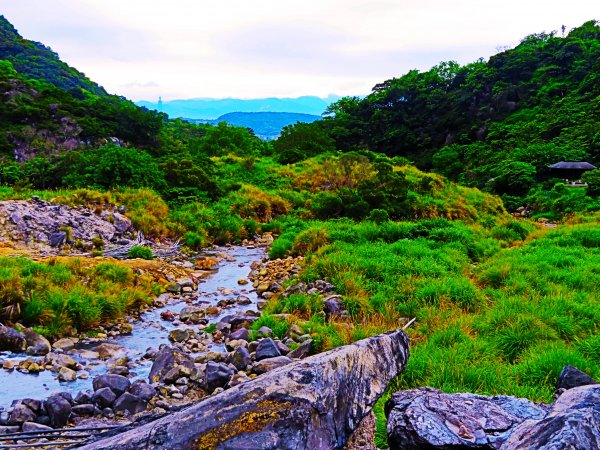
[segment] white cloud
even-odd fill
[[[560,29],[564,23],[568,29],[598,17],[597,1],[585,0],[512,0],[498,1],[476,0],[395,0],[306,0],[299,2],[272,0],[202,2],[197,0],[102,0],[14,0],[3,2],[3,13],[26,38],[40,41],[52,47],[65,60],[111,91],[135,99],[210,97],[243,97],[345,94],[365,94],[375,84],[413,68],[426,69],[442,60],[454,59],[464,63],[493,54],[498,46],[514,45],[527,34]]]

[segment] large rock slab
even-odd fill
[[[3,325],[0,325],[0,351],[23,352],[26,348],[26,340],[24,336],[13,328],[7,327]]]
[[[600,384],[575,387],[564,392],[552,406],[547,416],[540,420],[527,420],[517,427],[501,448],[501,450],[522,450],[527,449],[544,450],[567,449],[600,449]]]
[[[386,404],[388,440],[390,450],[453,449],[466,448],[497,449],[507,440],[512,431],[526,419],[532,418],[541,419],[546,415],[547,407],[527,400],[508,396],[497,396],[491,397],[465,393],[447,394],[431,387],[396,392]]]
[[[404,369],[409,357],[408,336],[399,330],[370,338],[292,363],[206,399],[191,407],[130,431],[81,447],[86,449],[129,450],[144,448],[161,449],[213,448],[218,449],[330,449],[341,448],[353,431],[384,391],[390,381]]]

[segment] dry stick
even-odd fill
[[[416,321],[416,317],[414,318],[407,323],[407,324],[402,327],[402,330],[406,330],[409,327]]]

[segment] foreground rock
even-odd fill
[[[514,428],[526,419],[542,419],[546,414],[546,408],[528,400],[505,396],[491,397],[465,393],[455,394],[447,394],[432,388],[420,388],[395,393],[386,405],[388,441],[391,450],[443,449],[466,448],[497,449],[507,440]]]
[[[14,329],[6,326],[0,325],[0,351],[21,352],[25,350],[27,345],[25,337],[20,333]]]
[[[538,450],[569,449],[600,449],[600,385],[596,384],[577,387],[567,390],[552,406],[547,416],[540,420],[527,420],[514,430],[510,437],[501,448],[501,450],[534,449]]]
[[[216,448],[218,443],[219,448],[304,449],[331,449],[341,447],[384,391],[391,379],[403,370],[407,362],[409,353],[408,338],[403,331],[397,331],[377,336],[296,362],[234,387],[218,395],[213,396],[191,407],[128,432],[87,445],[85,449],[116,449],[121,450],[145,448],[163,449],[172,448]]]

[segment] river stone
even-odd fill
[[[47,412],[50,419],[50,425],[54,428],[64,427],[67,423],[72,411],[71,404],[59,393],[48,398],[45,403]]]
[[[99,389],[94,393],[92,398],[93,402],[99,406],[100,408],[104,408],[109,407],[113,404],[117,397],[117,396],[108,386],[103,388]]]
[[[130,393],[146,401],[150,401],[156,394],[156,390],[154,387],[142,380],[136,380],[131,386],[129,390]]]
[[[49,353],[51,349],[51,346],[48,340],[43,336],[36,332],[31,328],[26,328],[23,332],[23,336],[25,337],[27,346],[27,353],[34,355],[45,355]]]
[[[179,367],[185,368],[192,376],[192,378],[197,377],[197,372],[192,358],[180,350],[170,346],[164,346],[159,352],[151,368],[149,375],[149,379],[150,383],[164,381],[165,378],[174,368]],[[181,376],[185,376],[184,374],[176,377],[173,381]],[[175,369],[180,373],[182,369]]]
[[[178,329],[178,328],[170,331],[168,335],[168,339],[173,342],[182,342],[186,341],[190,338],[192,330],[188,329]]]
[[[98,353],[101,359],[107,359],[115,357],[122,354],[126,352],[125,348],[116,344],[102,343],[94,348],[93,350]]]
[[[54,430],[52,428],[52,427],[45,425],[33,422],[25,422],[22,426],[21,431],[24,432],[37,432],[41,431],[41,432]]]
[[[136,450],[140,448],[240,448],[289,450],[294,449],[332,449],[342,447],[350,435],[384,392],[390,381],[402,371],[408,359],[408,338],[403,331],[399,330],[364,340],[304,359],[202,400],[190,407],[124,433],[83,446],[84,450]]]
[[[94,393],[90,390],[84,390],[86,391],[81,391],[77,393],[74,399],[74,402],[80,404],[88,404],[92,402],[92,398]]]
[[[259,361],[263,359],[276,357],[281,356],[281,352],[280,352],[278,347],[274,341],[270,338],[265,338],[259,342],[256,351],[256,360]]]
[[[575,387],[587,385],[598,384],[598,382],[589,376],[585,373],[573,366],[567,365],[562,370],[557,381],[557,392],[562,393],[562,391],[574,388]]]
[[[70,382],[75,380],[77,376],[76,372],[73,370],[66,367],[61,367],[58,375],[58,379],[61,381]]]
[[[260,327],[258,331],[258,335],[262,337],[269,337],[269,338],[273,336],[273,332],[271,328],[264,326],[262,327]]]
[[[514,429],[507,441],[502,445],[501,450],[513,450],[528,449],[545,450],[568,449],[600,449],[600,384],[575,387],[567,390],[552,404],[548,413],[544,418],[526,420]]]
[[[193,323],[197,323],[204,320],[205,313],[205,309],[195,306],[184,307],[180,312],[179,315],[180,320],[184,322],[189,321]]]
[[[52,347],[56,349],[61,349],[65,351],[72,349],[74,346],[78,341],[78,339],[74,338],[63,338],[58,340],[52,344]]]
[[[484,396],[465,393],[447,394],[435,389],[426,387],[398,392],[392,395],[385,407],[387,418],[388,442],[390,450],[400,450],[472,448],[497,449],[508,437],[515,427],[527,418],[543,418],[547,409],[528,400],[505,396]]]
[[[113,409],[116,413],[123,412],[127,412],[131,414],[135,414],[143,411],[146,409],[147,403],[146,401],[137,396],[127,392],[124,392],[114,403]]]
[[[252,368],[254,373],[258,374],[262,374],[277,369],[293,362],[291,359],[286,356],[278,356],[276,357],[264,359],[255,363]]]
[[[204,374],[204,380],[203,387],[209,392],[213,392],[217,388],[224,387],[235,372],[226,364],[209,361],[207,364]]]
[[[17,402],[13,407],[9,414],[8,425],[19,425],[25,422],[30,421],[34,421],[36,418],[36,414],[31,409],[21,402]]]
[[[297,348],[293,350],[288,353],[287,357],[294,359],[301,359],[307,357],[310,353],[312,346],[313,340],[309,339],[300,344]]]
[[[92,416],[96,415],[100,413],[100,411],[94,404],[88,403],[84,403],[72,407],[72,413],[78,416]]]
[[[42,401],[36,399],[26,398],[19,401],[23,404],[30,408],[34,413],[39,414],[42,410]]]
[[[72,369],[77,369],[77,362],[73,358],[66,354],[50,352],[46,356],[46,361],[48,362],[58,370],[63,367],[66,367]]]
[[[250,340],[249,335],[249,331],[245,328],[241,328],[229,334],[229,339],[232,340],[243,340],[248,341]]]
[[[104,374],[94,378],[93,385],[94,391],[98,391],[98,390],[103,388],[108,387],[118,396],[127,391],[131,384],[129,380],[125,377],[120,375],[114,374]]]
[[[249,352],[244,346],[240,346],[235,349],[232,355],[231,359],[231,363],[235,366],[237,370],[245,370],[251,362],[251,357]]]
[[[27,345],[25,337],[15,329],[1,325],[0,326],[0,351],[21,352],[25,350]]]

